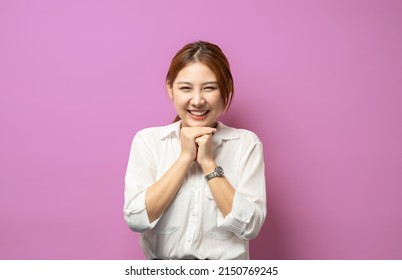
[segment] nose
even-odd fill
[[[204,105],[205,104],[205,100],[202,92],[200,91],[194,91],[194,92],[191,99],[191,104],[196,107],[200,107]]]

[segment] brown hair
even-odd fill
[[[217,45],[203,41],[197,41],[186,45],[176,53],[172,60],[166,77],[167,84],[171,87],[179,72],[190,63],[199,62],[204,64],[209,67],[216,77],[217,81],[226,110],[228,109],[231,103],[234,90],[234,84],[228,60],[222,51]],[[181,119],[177,116],[175,122]]]

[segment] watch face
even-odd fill
[[[224,171],[222,167],[220,166],[219,165],[216,169],[216,171],[220,176],[224,175]]]

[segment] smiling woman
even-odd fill
[[[186,45],[174,56],[166,78],[166,87],[178,115],[174,124],[141,130],[135,136],[132,145],[126,175],[124,215],[127,223],[132,230],[141,233],[141,244],[144,254],[151,259],[249,259],[248,241],[257,236],[265,220],[266,212],[266,204],[264,162],[261,142],[255,134],[247,130],[228,127],[217,120],[229,108],[233,93],[233,81],[228,61],[219,47],[210,43],[201,41]]]
[[[234,84],[228,60],[220,48],[216,45],[206,42],[199,41],[199,42],[190,43],[182,48],[173,58],[166,77],[167,86],[170,94],[173,86],[173,82],[176,80],[179,73],[185,75],[182,70],[188,66],[197,62],[201,65],[207,68],[206,74],[215,77],[211,77],[211,81],[205,80],[206,85],[209,83],[213,84],[214,88],[219,89],[221,97],[223,101],[226,110],[229,108],[234,91]],[[191,82],[185,80],[181,83],[192,85]],[[176,121],[180,120],[180,115],[174,120]],[[190,72],[185,74],[197,74],[199,74]],[[191,90],[191,87],[188,88],[183,90]],[[206,90],[212,90],[210,87]]]
[[[193,126],[198,127],[215,127],[217,118],[222,114],[225,108],[225,105],[223,101],[216,77],[209,67],[199,62],[195,62],[185,67],[180,71],[172,84],[168,81],[167,85],[167,89],[172,100],[173,100],[178,117],[181,119],[183,127],[189,127]]]

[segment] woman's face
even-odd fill
[[[225,107],[217,81],[216,76],[208,66],[199,62],[195,62],[184,67],[178,74],[172,85],[173,86],[167,85],[168,92],[174,104],[177,114],[181,118],[183,127],[215,127],[217,119],[223,112]]]

